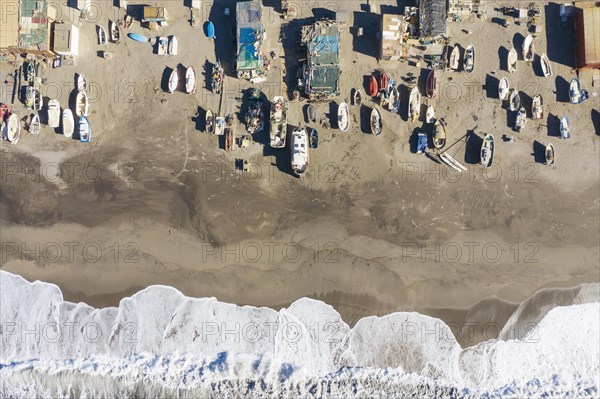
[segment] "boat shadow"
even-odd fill
[[[329,103],[329,111],[327,115],[325,115],[329,118],[329,122],[332,129],[337,129],[339,130],[338,120],[337,116],[339,105],[336,101],[332,101],[330,102]]]
[[[533,145],[533,152],[532,154],[536,163],[545,164],[545,152],[546,146],[537,140],[534,140]]]
[[[531,108],[533,102],[533,98],[530,95],[523,91],[520,91],[519,93],[521,101],[521,107],[525,107],[527,117],[530,118],[532,117],[532,113]]]
[[[235,42],[236,44],[236,30],[235,3],[224,1],[214,1],[211,8],[208,16],[208,20],[214,23],[216,39],[208,39],[206,36],[206,23],[202,27],[202,40],[214,40],[215,58],[220,61],[225,74],[232,77],[237,77],[234,63],[234,59],[231,55],[236,53]],[[230,16],[225,16],[225,8],[230,8]]]
[[[569,82],[561,76],[556,76],[555,80],[556,96],[556,101],[559,102],[566,102],[566,103],[570,102],[569,89]]]
[[[548,114],[547,121],[547,135],[550,137],[555,137],[559,138],[561,137],[560,132],[560,118],[557,116],[552,114]]]
[[[172,73],[175,69],[167,66],[163,72],[161,79],[161,88],[164,92],[169,93],[169,80]],[[179,87],[175,90],[178,91]]]
[[[547,46],[546,53],[550,61],[554,63],[560,64],[574,68],[575,66],[575,46],[568,46],[564,43],[575,43],[575,30],[572,25],[574,17],[568,17],[568,24],[571,26],[565,27],[560,23],[560,3],[551,2],[544,6],[545,22],[544,30],[546,34],[546,44]]]
[[[418,141],[418,134],[423,131],[422,127],[415,127],[412,132],[409,138],[409,142],[410,152],[415,154],[417,153]],[[428,148],[429,146],[429,141],[428,143]]]
[[[192,122],[194,122],[194,128],[199,131],[204,132],[206,132],[206,118],[207,110],[199,106],[198,105],[196,117],[195,116],[191,118]]]
[[[359,107],[359,120],[360,128],[361,132],[367,134],[371,135],[370,121],[370,117],[372,110],[372,108],[368,107],[363,104]],[[383,120],[383,115],[382,118]]]
[[[523,34],[519,33],[515,33],[515,34],[512,41],[513,46],[517,52],[517,60],[521,60],[525,59],[523,57],[522,50],[525,37]]]
[[[534,73],[537,77],[544,77],[544,76],[541,65],[541,56],[536,53],[534,57],[534,61],[532,66]]]
[[[503,46],[501,46],[498,51],[499,61],[499,68],[500,70],[508,72],[508,57],[509,49]]]
[[[489,74],[486,74],[485,86],[484,87],[486,94],[487,97],[493,99],[499,99],[499,95],[498,90],[500,80],[496,77]]]
[[[353,29],[355,33],[353,36],[353,51],[359,53],[378,59],[379,57],[379,50],[378,46],[373,46],[372,38],[376,37],[379,32],[380,21],[381,15],[367,12],[355,11],[354,14],[354,24]],[[357,34],[359,27],[363,28],[363,35],[361,38]]]
[[[409,120],[408,109],[408,104],[410,96],[411,87],[403,83],[398,85],[399,94],[401,98],[399,114],[402,120],[406,122]]]
[[[465,151],[464,160],[466,164],[479,164],[481,161],[481,149],[483,142],[483,138],[476,134],[474,130],[468,130],[466,136]]]
[[[600,111],[599,111],[596,109],[592,109],[591,112],[591,116],[593,127],[594,125],[595,133],[596,135],[600,135]]]

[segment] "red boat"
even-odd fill
[[[0,121],[4,121],[8,116],[10,113],[10,107],[6,104],[2,103],[1,105],[0,103]]]
[[[437,93],[439,89],[439,80],[435,70],[431,70],[427,78],[426,87],[426,91],[427,97],[431,99],[435,99],[437,97]]]
[[[372,75],[370,79],[369,86],[369,94],[373,97],[375,97],[377,95],[378,91],[378,84],[376,79],[374,75]]]
[[[389,80],[388,75],[384,72],[382,72],[380,76],[379,83],[379,89],[382,90],[387,90],[389,82]]]

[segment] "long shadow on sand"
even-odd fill
[[[520,33],[516,33],[513,38],[513,47],[517,50],[517,54],[518,60],[523,60],[522,56],[522,51],[523,43],[525,39],[524,35]]]
[[[413,153],[417,153],[418,139],[418,134],[424,130],[420,127],[415,127],[417,128],[414,128],[409,138],[409,143],[410,151]]]
[[[236,32],[235,2],[227,1],[215,1],[210,9],[209,20],[215,25],[215,53],[216,59],[220,61],[226,75],[236,77],[235,67],[233,63],[234,57],[231,56],[235,54]],[[225,16],[225,8],[231,9],[231,14],[229,17]],[[202,35],[202,40],[209,40],[203,32]],[[205,32],[204,26],[202,31]],[[197,34],[200,35],[199,31]]]
[[[357,31],[359,27],[363,29],[363,36],[359,37],[356,33],[353,37],[353,51],[355,52],[364,54],[371,57],[379,58],[378,47],[373,45],[373,39],[379,32],[379,25],[381,16],[377,14],[362,12],[356,11],[358,12],[354,12],[354,30]]]
[[[533,151],[534,161],[537,163],[545,163],[545,145],[540,142],[536,139],[533,143]]]
[[[596,135],[600,135],[600,111],[596,110],[597,109],[592,109],[591,112],[591,117],[595,132]]]
[[[509,49],[503,46],[502,46],[498,49],[499,65],[499,69],[503,71],[507,71],[508,73],[508,57]]]
[[[499,99],[498,87],[499,85],[499,79],[496,77],[489,74],[486,74],[486,78],[485,85],[486,96],[489,98],[495,99]]]
[[[566,80],[561,76],[556,76],[555,80],[556,96],[556,101],[559,102],[568,102],[570,101],[569,92],[569,82]]]
[[[547,128],[548,132],[547,133],[549,137],[561,137],[560,132],[560,118],[557,116],[552,114],[548,114],[547,121]]]
[[[360,127],[361,132],[367,134],[371,134],[370,125],[370,117],[372,110],[373,109],[364,105],[361,105],[359,109]]]
[[[481,159],[480,160],[481,147],[483,143],[483,138],[477,134],[472,130],[468,130],[466,138],[467,140],[465,146],[465,163],[470,164],[476,164],[480,163]]]
[[[550,61],[575,68],[575,29],[573,29],[573,17],[568,18],[568,27],[562,26],[560,16],[560,3],[549,3],[544,7],[545,21],[545,28],[547,47],[546,53]]]

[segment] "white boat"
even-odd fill
[[[172,35],[169,39],[168,50],[168,54],[171,55],[177,55],[178,51],[178,42],[176,36]]]
[[[579,79],[575,78],[573,78],[570,83],[569,87],[569,91],[570,103],[573,104],[578,104],[582,102],[581,89],[581,85]]]
[[[185,85],[186,89],[186,93],[190,94],[195,92],[196,88],[196,74],[194,68],[191,66],[187,68],[186,73],[186,80]]]
[[[55,128],[59,127],[60,121],[60,104],[58,100],[57,99],[56,99],[49,100],[48,105],[47,115],[48,117],[48,124],[50,127]]]
[[[110,38],[112,42],[117,44],[120,42],[120,38],[121,34],[120,29],[118,22],[113,20],[109,20],[109,24]]]
[[[494,149],[494,139],[492,134],[487,134],[484,139],[482,144],[481,151],[481,165],[487,168],[491,167],[493,163]]]
[[[390,85],[388,88],[388,109],[389,111],[394,113],[398,112],[399,100],[399,93],[395,85],[394,83],[394,85]]]
[[[63,135],[66,137],[71,138],[73,134],[75,125],[74,124],[74,119],[73,114],[71,110],[67,108],[66,107],[63,111],[62,116],[62,127]]]
[[[226,124],[226,122],[225,117],[221,116],[216,116],[215,119],[214,134],[217,135],[224,135]]]
[[[174,93],[177,89],[179,84],[179,73],[177,68],[175,68],[171,73],[169,79],[168,85],[168,89],[170,93]]]
[[[532,119],[543,119],[544,114],[543,111],[543,100],[542,96],[538,94],[533,97],[532,104]]]
[[[371,112],[370,119],[370,123],[371,133],[374,135],[380,135],[382,131],[383,123],[380,112],[374,107]]]
[[[509,52],[507,58],[507,65],[508,71],[509,73],[513,73],[517,71],[517,65],[518,55],[516,50],[513,46]]]
[[[435,148],[439,150],[443,149],[446,143],[446,124],[442,117],[436,121],[434,127],[433,143]]]
[[[523,55],[524,60],[529,62],[533,62],[535,55],[535,49],[533,36],[530,34],[528,34],[523,43],[522,53]]]
[[[450,69],[456,71],[459,69],[460,59],[460,49],[459,45],[456,45],[453,49],[450,55],[449,61],[449,65]]]
[[[421,95],[419,91],[418,86],[412,88],[409,96],[408,107],[408,116],[413,122],[419,119],[420,114],[421,102]]]
[[[79,134],[80,142],[89,142],[91,138],[91,127],[88,119],[84,116],[82,116],[79,120]]]
[[[509,83],[508,78],[504,77],[500,80],[498,91],[499,93],[499,99],[502,100],[507,100],[509,97]]]
[[[520,107],[520,97],[518,92],[514,89],[510,89],[509,100],[509,108],[512,112],[517,111]]]
[[[285,98],[281,96],[275,96],[271,102],[270,117],[270,146],[273,148],[281,148],[285,147],[287,131],[287,104]]]
[[[168,55],[169,41],[168,37],[164,36],[160,36],[162,37],[158,37],[156,44],[157,46],[157,54],[160,55]]]
[[[464,62],[464,67],[465,71],[469,73],[473,72],[474,68],[475,56],[475,49],[473,45],[469,45],[466,49],[465,51]]]
[[[87,89],[87,80],[84,75],[80,74],[79,73],[77,80],[77,90],[82,91],[88,90]]]
[[[205,124],[206,132],[209,134],[214,134],[215,130],[215,119],[213,111],[209,109],[206,113],[205,120]]]
[[[445,151],[445,152],[441,153],[438,155],[440,159],[441,160],[450,167],[458,172],[467,171],[467,168],[455,159],[449,154]]]
[[[298,128],[293,131],[291,139],[291,149],[292,153],[291,160],[291,166],[294,173],[299,176],[303,176],[307,172],[309,164],[308,135],[305,128]]]
[[[81,90],[77,93],[75,105],[76,115],[80,117],[83,116],[88,116],[89,110],[89,101],[87,93],[83,90]]]
[[[520,107],[517,114],[515,122],[515,131],[519,132],[520,131],[524,128],[527,120],[526,115],[526,111],[524,107]]]
[[[98,26],[98,44],[101,45],[105,45],[107,42],[107,38],[106,31],[102,26]]]
[[[545,153],[546,165],[553,165],[555,162],[555,151],[554,147],[551,143],[546,146]]]
[[[15,113],[11,113],[6,123],[6,136],[7,140],[13,144],[17,144],[18,143],[21,131],[21,126],[19,117]]]
[[[29,132],[32,134],[36,135],[40,133],[41,129],[41,125],[40,120],[38,115],[32,114],[31,119],[29,123]]]
[[[347,103],[343,102],[339,105],[338,110],[338,125],[339,129],[343,132],[347,132],[349,130],[350,122],[349,115],[349,111]]]
[[[434,123],[435,115],[434,107],[432,105],[428,105],[426,112],[426,118],[425,116],[426,122],[427,123]]]
[[[542,53],[540,60],[541,67],[544,77],[548,77],[553,75],[551,64],[546,54]]]
[[[565,115],[564,115],[560,123],[560,128],[561,138],[566,139],[570,138],[571,137],[570,128],[570,123],[569,118]]]

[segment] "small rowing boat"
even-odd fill
[[[285,147],[287,130],[287,104],[285,98],[282,96],[275,96],[271,102],[270,119],[270,146],[273,148],[281,148]]]
[[[375,97],[377,94],[379,90],[379,86],[378,85],[377,80],[374,75],[372,75],[369,82],[369,93],[371,97]]]
[[[120,36],[121,36],[120,32],[120,28],[118,22],[113,20],[109,20],[109,25],[110,37],[112,42],[118,44],[120,41]]]
[[[524,107],[520,107],[517,114],[515,122],[515,131],[520,132],[525,126],[527,120],[526,115],[526,111]]]
[[[426,91],[427,97],[431,99],[435,99],[437,97],[437,93],[439,88],[439,80],[437,75],[435,69],[432,69],[428,75],[426,85]]]
[[[209,39],[216,39],[215,31],[215,27],[212,21],[208,21],[206,25],[206,34]]]
[[[48,108],[47,112],[48,120],[48,124],[50,127],[55,128],[59,127],[60,119],[60,104],[58,100],[56,99],[51,99],[48,103]]]
[[[355,106],[360,106],[362,103],[362,94],[360,90],[358,89],[354,89],[354,91],[353,102]]]
[[[553,75],[551,64],[546,54],[544,53],[543,52],[540,58],[540,63],[541,67],[544,77],[548,77]]]
[[[380,74],[379,81],[379,90],[382,91],[386,91],[388,87],[389,81],[389,79],[387,73],[384,71],[383,70]]]
[[[71,110],[67,108],[66,107],[63,111],[62,116],[62,127],[63,135],[66,137],[71,138],[73,134],[75,125],[74,124],[74,119],[73,114]]]
[[[482,144],[481,151],[481,163],[483,167],[487,168],[491,167],[493,163],[494,149],[494,139],[492,134],[487,134],[484,139]]]
[[[456,71],[459,69],[460,57],[460,46],[457,44],[453,49],[450,55],[449,61],[449,65],[450,69]]]
[[[87,88],[87,80],[84,75],[80,74],[79,74],[77,78],[77,90],[81,91],[85,91]]]
[[[409,96],[408,107],[408,116],[413,122],[418,120],[420,115],[421,99],[421,95],[418,86],[412,88]]]
[[[79,134],[80,142],[90,142],[91,136],[91,128],[90,123],[87,117],[83,116],[79,118]]]
[[[509,100],[509,108],[512,112],[517,111],[520,107],[520,97],[518,92],[514,89],[510,89]]]
[[[76,112],[77,116],[81,117],[82,116],[88,116],[89,106],[89,102],[87,93],[83,90],[79,90],[77,94],[76,99]]]
[[[207,133],[210,134],[214,134],[215,132],[215,120],[213,111],[209,110],[207,110],[205,118],[205,128]]]
[[[473,45],[469,45],[466,49],[465,51],[464,62],[464,68],[467,73],[469,73],[473,72],[474,68],[475,56],[475,49]]]
[[[536,120],[537,119],[543,119],[544,115],[543,108],[543,99],[541,95],[538,94],[533,97],[532,104],[532,119]]]
[[[313,128],[311,131],[310,136],[310,144],[312,149],[317,149],[318,147],[318,132],[317,130]]]
[[[508,52],[507,61],[507,65],[508,71],[509,73],[513,73],[517,71],[517,65],[518,55],[516,50],[514,47]]]
[[[555,151],[554,147],[551,143],[546,146],[545,153],[545,155],[546,165],[550,166],[555,164]]]
[[[185,83],[186,93],[190,94],[195,92],[196,88],[196,74],[194,68],[191,66],[187,68],[186,73],[186,79]]]
[[[343,132],[347,132],[349,129],[350,124],[349,115],[349,111],[347,103],[343,102],[339,105],[338,110],[338,125],[339,129]]]
[[[371,133],[374,135],[380,135],[382,131],[383,124],[380,112],[374,107],[371,112],[370,119],[370,123]]]
[[[570,103],[573,104],[578,104],[582,102],[581,89],[581,84],[578,78],[573,78],[570,83],[569,87],[569,91]]]
[[[428,105],[426,112],[425,119],[426,123],[434,123],[435,115],[435,111],[433,105]]]
[[[528,34],[523,43],[522,53],[523,55],[524,60],[528,62],[533,62],[535,55],[535,49],[533,36],[530,34]]]
[[[444,119],[440,117],[435,123],[434,127],[433,144],[435,148],[439,150],[443,149],[446,143],[446,124]]]
[[[169,78],[168,85],[168,90],[170,93],[174,93],[177,89],[179,84],[179,73],[177,68],[175,68],[171,73]]]
[[[29,132],[32,134],[37,135],[40,133],[41,129],[41,125],[40,120],[38,115],[32,113],[31,118],[31,119],[29,123]]]
[[[141,34],[135,33],[128,33],[127,36],[131,39],[138,42],[145,43],[149,41],[149,37],[146,36]]]
[[[107,36],[104,27],[100,26],[98,26],[98,44],[101,45],[105,45],[107,42]]]
[[[509,97],[509,82],[507,77],[503,77],[500,81],[498,91],[500,100],[507,100]]]
[[[6,136],[7,140],[13,144],[17,144],[19,140],[21,131],[21,126],[19,117],[15,113],[11,113],[6,123]]]
[[[301,176],[305,175],[308,169],[309,162],[308,139],[306,129],[302,128],[297,128],[292,132],[291,143],[291,149],[292,153],[291,160],[291,167],[293,171],[297,176]]]

